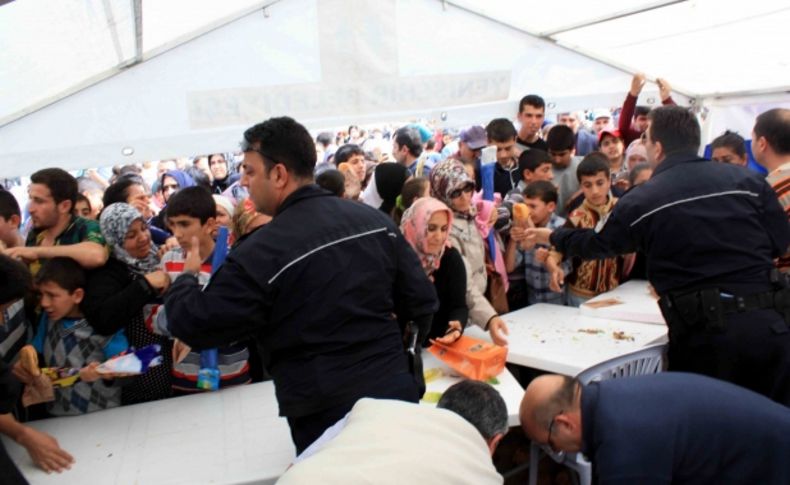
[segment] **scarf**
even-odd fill
[[[132,223],[138,220],[145,222],[143,217],[138,210],[128,204],[119,202],[105,207],[100,216],[100,222],[101,232],[112,249],[112,253],[115,258],[127,265],[132,272],[140,275],[149,273],[158,269],[159,261],[156,247],[151,241],[148,253],[143,259],[133,258],[123,247],[126,235]]]
[[[437,164],[432,170],[430,174],[431,196],[445,203],[448,207],[452,207],[452,201],[450,194],[457,190],[462,190],[470,185],[474,190],[475,182],[468,175],[462,163],[453,159],[448,159]],[[455,216],[470,220],[474,220],[477,211],[472,203],[469,213],[463,213],[453,210]]]
[[[425,271],[429,276],[439,268],[441,259],[446,248],[451,246],[448,236],[438,253],[428,253],[427,248],[428,225],[433,214],[440,211],[446,211],[448,216],[448,228],[452,226],[453,213],[443,202],[431,197],[424,197],[417,200],[404,212],[401,223],[401,230],[405,238],[416,252]]]

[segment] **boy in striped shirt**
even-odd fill
[[[197,240],[198,251],[203,262],[200,272],[197,276],[200,284],[207,285],[212,271],[211,263],[215,246],[215,242],[212,236],[216,228],[216,204],[210,193],[200,187],[188,187],[171,196],[166,209],[167,224],[180,246],[167,252],[162,258],[161,265],[173,281],[184,272],[184,262],[186,258],[186,248],[192,248],[193,237]],[[233,344],[218,349],[218,366],[220,373],[220,388],[249,383],[249,351],[246,345]],[[174,355],[173,376],[172,385],[176,394],[185,394],[202,391],[197,386],[198,373],[200,369],[200,352],[191,350],[179,342],[174,348],[174,354],[178,354],[181,349],[188,353],[178,364]],[[155,333],[169,334],[164,305],[155,307],[145,321]]]

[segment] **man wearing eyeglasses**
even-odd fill
[[[694,374],[668,372],[650,375],[609,380],[582,385],[574,378],[556,375],[544,375],[533,380],[527,388],[520,409],[521,426],[530,439],[557,453],[582,453],[592,461],[599,484],[739,483],[790,484],[790,439],[790,410],[760,395],[726,382]]]

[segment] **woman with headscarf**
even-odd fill
[[[131,346],[138,348],[153,344],[161,344],[163,364],[149,369],[145,374],[134,378],[132,382],[123,388],[122,403],[129,404],[150,401],[171,396],[170,378],[172,363],[170,342],[168,338],[154,334],[146,327],[144,315],[147,307],[161,302],[160,297],[169,287],[170,281],[167,273],[159,269],[159,259],[149,231],[143,217],[138,210],[126,203],[116,203],[104,208],[100,218],[101,230],[111,248],[111,256],[105,265],[89,274],[85,297],[81,306],[86,318],[100,335],[111,335],[123,329]]]
[[[395,207],[397,198],[400,194],[404,184],[409,177],[408,169],[403,165],[396,163],[380,163],[375,169],[373,176],[373,180],[368,185],[362,194],[361,198],[366,204],[379,209],[388,214],[390,214]]]
[[[194,179],[186,173],[180,170],[170,170],[162,174],[159,185],[159,190],[163,204],[163,206],[158,215],[151,220],[150,224],[169,233],[169,229],[166,224],[164,219],[167,203],[172,195],[182,189],[196,185]]]
[[[454,212],[450,236],[451,245],[463,255],[467,276],[467,287],[466,298],[470,321],[490,332],[493,342],[500,345],[506,345],[507,341],[504,336],[508,334],[507,326],[499,316],[485,296],[488,281],[485,260],[485,244],[475,222],[477,213],[472,201],[476,183],[470,178],[461,162],[453,159],[448,159],[436,165],[431,172],[430,177],[432,195],[447,205]]]
[[[417,254],[427,275],[433,281],[440,304],[439,309],[434,315],[428,338],[447,344],[454,342],[462,335],[468,319],[468,309],[466,303],[466,272],[462,256],[450,243],[448,237],[453,218],[452,211],[443,203],[431,197],[424,197],[416,200],[404,213],[401,223],[401,230],[405,238],[411,245]]]

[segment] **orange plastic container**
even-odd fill
[[[483,381],[499,375],[504,370],[507,354],[507,348],[503,347],[478,339],[462,335],[457,341],[450,345],[446,345],[435,342],[428,350],[438,358],[460,374],[470,379]]]

